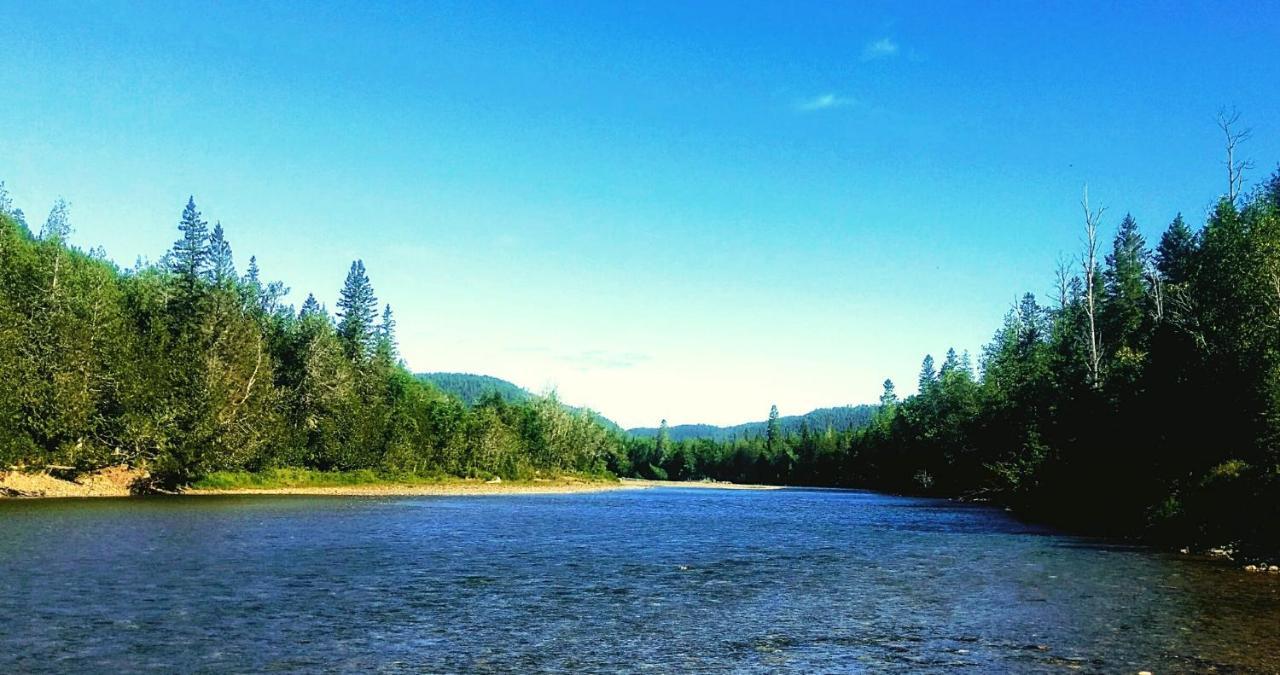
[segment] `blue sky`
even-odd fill
[[[411,369],[484,372],[594,408],[626,425],[694,422],[733,423],[762,417],[773,402],[787,415],[820,406],[874,401],[886,376],[910,392],[923,354],[981,348],[1019,292],[1048,293],[1056,259],[1078,249],[1080,186],[1109,208],[1108,229],[1130,210],[1152,241],[1179,210],[1197,224],[1225,183],[1215,111],[1236,105],[1255,134],[1246,148],[1258,180],[1280,160],[1280,11],[1274,3],[668,3],[549,2],[416,4],[0,2],[0,178],[35,222],[59,195],[71,201],[75,243],[102,246],[123,265],[165,252],[188,194],[226,228],[241,267],[255,253],[266,276],[290,283],[296,303],[310,290],[331,307],[352,258],[364,259],[378,295],[396,308],[402,351]]]

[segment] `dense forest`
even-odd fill
[[[1076,267],[1061,266],[1056,275],[1056,293],[1046,306],[1028,292],[1010,312],[980,358],[980,375],[950,351],[939,368],[926,357],[919,376],[919,393],[899,403],[888,386],[879,415],[856,438],[854,472],[860,482],[898,489],[997,498],[1035,516],[1089,529],[1205,543],[1239,541],[1274,547],[1280,544],[1280,174],[1280,170],[1250,194],[1240,194],[1237,173],[1201,228],[1192,228],[1179,214],[1150,247],[1131,216],[1122,217],[1108,248],[1101,239],[1101,213],[1083,200],[1083,249]]]
[[[0,184],[0,379],[11,384],[0,389],[0,467],[58,467],[81,472],[119,463],[149,468],[158,488],[178,486],[213,471],[300,467],[327,470],[373,469],[397,474],[528,477],[538,472],[603,472],[622,443],[588,413],[567,410],[552,397],[510,402],[495,394],[469,405],[410,375],[397,358],[392,308],[379,307],[365,267],[359,259],[350,266],[334,315],[310,295],[298,310],[281,302],[287,291],[282,283],[265,281],[254,257],[239,274],[224,227],[208,224],[191,199],[182,211],[175,243],[159,262],[120,270],[99,250],[84,251],[68,243],[71,225],[68,205],[60,200],[34,233]]]

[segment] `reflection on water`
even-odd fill
[[[71,502],[0,502],[0,672],[133,671],[611,671],[702,672],[994,670],[1041,671],[1274,671],[1280,668],[1280,578],[1062,535],[1017,522],[999,509],[851,491],[787,490],[771,492],[663,489],[582,495],[425,498],[226,497]]]

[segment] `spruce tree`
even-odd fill
[[[1189,279],[1196,246],[1196,236],[1179,213],[1162,236],[1156,250],[1155,259],[1157,268],[1165,284],[1182,284]]]
[[[397,356],[395,333],[395,322],[390,304],[386,304],[382,313],[377,332],[377,353],[380,359],[387,362],[394,362]]]
[[[660,464],[664,459],[669,447],[670,439],[667,419],[662,419],[659,428],[655,441],[655,461]]]
[[[301,308],[299,315],[300,320],[312,316],[317,316],[323,314],[324,310],[313,294],[309,293]]]
[[[781,431],[779,419],[779,413],[776,404],[771,406],[766,427],[766,448],[771,457],[778,449],[781,442]]]
[[[946,353],[944,360],[939,373],[939,378],[944,378],[951,373],[955,371],[959,368],[959,358],[954,348],[949,348]]]
[[[237,278],[236,271],[234,265],[231,247],[225,238],[223,229],[219,221],[217,222],[210,236],[207,255],[209,262],[208,276],[215,285],[221,286],[229,284]]]
[[[1106,269],[1104,273],[1105,291],[1101,311],[1104,335],[1109,336],[1108,341],[1115,348],[1126,347],[1137,350],[1141,338],[1139,334],[1146,310],[1147,290],[1144,264],[1147,256],[1144,240],[1133,217],[1127,214],[1122,221],[1113,242],[1113,250],[1106,258]]]
[[[208,243],[209,237],[207,222],[203,220],[197,208],[193,197],[189,197],[188,203],[184,209],[179,226],[182,236],[174,244],[169,257],[170,269],[182,279],[188,288],[195,286],[208,269],[209,257]]]
[[[886,379],[883,383],[883,392],[879,400],[881,406],[887,408],[896,405],[898,402],[895,385],[891,379]]]
[[[920,394],[925,394],[932,390],[937,382],[937,374],[935,370],[934,358],[930,355],[926,355],[923,360],[918,380],[918,389]]]
[[[339,313],[338,334],[349,358],[353,360],[362,360],[370,356],[376,348],[375,318],[377,301],[361,260],[357,260],[352,263],[338,301]]]

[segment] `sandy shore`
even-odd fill
[[[25,498],[105,497],[123,497],[133,495],[133,486],[149,475],[145,472],[120,466],[108,468],[70,480],[60,478],[45,472],[0,471],[0,497]]]

